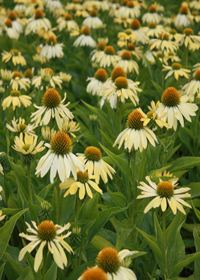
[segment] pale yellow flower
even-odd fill
[[[4,110],[10,106],[12,104],[14,111],[16,108],[17,107],[21,107],[21,105],[27,107],[31,105],[31,97],[27,95],[21,95],[20,91],[11,91],[9,96],[4,99],[2,103],[3,110]]]
[[[172,66],[169,66],[163,65],[163,67],[162,71],[169,71],[167,75],[165,76],[165,80],[166,79],[171,76],[173,75],[176,80],[178,80],[180,75],[180,77],[184,77],[188,79],[189,79],[189,74],[192,72],[188,69],[181,68],[181,64],[177,63],[173,63]]]
[[[14,66],[18,65],[18,64],[22,66],[26,65],[26,61],[19,51],[15,49],[13,49],[9,52],[8,52],[4,50],[2,53],[2,61],[5,61],[7,63],[11,58],[12,60],[12,64],[13,62]]]

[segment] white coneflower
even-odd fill
[[[133,19],[130,24],[130,29],[131,27],[132,33],[133,33],[137,36],[137,40],[135,41],[140,42],[143,44],[147,44],[149,40],[149,38],[146,34],[147,28],[145,27],[141,27],[141,24],[139,20],[137,19]]]
[[[104,49],[104,51],[98,54],[96,58],[96,63],[99,63],[100,67],[107,68],[105,67],[110,67],[112,65],[114,68],[116,64],[119,59],[119,56],[117,55],[115,55],[115,49],[111,46],[106,46]]]
[[[31,97],[27,95],[21,95],[20,91],[16,90],[10,92],[10,95],[5,98],[2,103],[3,110],[4,110],[9,107],[10,107],[11,103],[14,111],[16,108],[17,107],[21,107],[22,104],[25,108],[26,107],[30,106],[32,102],[31,101]]]
[[[136,72],[137,75],[139,75],[139,67],[137,63],[138,62],[136,62],[132,59],[132,55],[130,51],[126,50],[121,53],[120,58],[116,64],[115,66],[118,67],[118,66],[122,67],[127,74]]]
[[[194,101],[195,94],[200,92],[200,69],[198,69],[198,71],[197,69],[193,75],[193,79],[191,80],[186,84],[182,87],[182,91],[183,89],[184,91],[185,92],[188,97],[189,95],[189,101],[192,102]]]
[[[102,68],[99,68],[95,73],[94,78],[88,78],[87,81],[90,81],[88,85],[87,86],[86,91],[92,94],[93,95],[100,95],[100,90],[101,92],[102,87],[105,83],[107,80],[108,76],[106,71]]]
[[[75,47],[80,46],[85,46],[96,47],[96,43],[92,37],[90,36],[91,34],[91,32],[89,28],[85,26],[85,27],[82,28],[81,31],[82,34],[77,38],[73,44]]]
[[[6,122],[6,126],[10,131],[19,133],[21,132],[26,133],[30,135],[34,135],[35,132],[32,130],[36,128],[36,126],[34,125],[29,125],[31,124],[26,125],[25,123],[25,119],[24,119],[20,117],[20,118],[16,120],[15,117],[12,121],[12,126],[11,126],[7,123]]]
[[[46,39],[46,44],[42,49],[40,55],[41,57],[45,57],[49,59],[54,58],[62,58],[64,56],[63,49],[64,44],[62,43],[57,44],[57,40],[55,36],[51,36]]]
[[[186,27],[191,24],[191,22],[188,17],[187,15],[189,14],[189,9],[186,5],[180,7],[178,15],[176,16],[174,20],[174,25],[175,23],[176,28],[180,29],[184,27]]]
[[[5,61],[6,64],[11,58],[13,65],[14,63],[14,66],[18,65],[18,64],[22,66],[26,65],[26,61],[19,51],[15,49],[11,49],[13,50],[10,50],[10,52],[5,51],[5,50],[1,53],[2,55],[2,61]]]
[[[189,79],[189,75],[191,71],[189,69],[185,69],[181,67],[181,64],[177,63],[173,63],[172,66],[169,66],[163,65],[163,67],[162,71],[169,71],[167,75],[165,76],[165,80],[166,79],[171,76],[173,75],[176,80],[178,80],[180,75],[180,77],[184,77],[188,79]]]
[[[144,23],[154,22],[158,24],[161,20],[161,16],[157,13],[157,9],[155,5],[152,4],[149,8],[147,13],[145,13],[142,17],[143,24]]]
[[[46,18],[45,19],[44,14],[42,10],[38,8],[37,8],[34,13],[33,17],[29,19],[29,22],[27,26],[26,27],[25,31],[25,35],[27,35],[31,33],[36,33],[34,32],[38,31],[43,28],[46,32],[47,31],[51,29],[51,25],[50,21]]]
[[[90,12],[90,16],[85,18],[82,24],[83,26],[87,26],[87,27],[95,29],[95,28],[99,28],[98,27],[103,25],[103,23],[99,17],[97,16],[98,14],[97,10],[93,8]]]

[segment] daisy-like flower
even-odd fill
[[[134,73],[135,71],[138,76],[139,72],[139,67],[137,63],[132,59],[132,55],[130,51],[126,50],[121,53],[120,58],[116,64],[116,67],[120,66],[121,67],[122,67],[127,74],[130,73]]]
[[[148,118],[140,108],[133,111],[129,115],[127,119],[127,125],[128,127],[119,134],[113,145],[115,147],[118,143],[119,145],[118,149],[120,149],[124,141],[124,149],[128,149],[129,153],[130,152],[134,149],[136,152],[139,148],[141,153],[143,151],[142,150],[147,148],[148,140],[155,148],[155,142],[158,142],[156,136],[151,129],[150,129],[146,126],[144,126],[144,121],[143,123],[142,118]]]
[[[13,28],[15,28],[18,33],[22,33],[23,31],[22,26],[19,21],[18,21],[16,12],[12,10],[8,13],[7,17],[12,20],[12,24]]]
[[[95,29],[95,28],[99,28],[98,27],[103,25],[103,23],[99,17],[97,16],[98,14],[97,10],[93,8],[90,12],[90,16],[85,18],[82,24],[83,26],[87,26],[87,27]]]
[[[189,19],[192,23],[192,24],[199,23],[200,21],[200,16],[197,11],[192,11],[191,14],[189,14],[187,15]]]
[[[47,1],[46,4],[46,8],[49,9],[50,12],[54,12],[55,10],[59,11],[57,10],[62,10],[62,3],[58,0],[49,0],[51,1]]]
[[[141,47],[136,47],[136,45],[132,43],[128,43],[127,46],[128,50],[132,55],[133,56],[138,60],[140,60],[143,56],[143,54],[140,48]],[[117,52],[119,56],[120,54],[120,57],[125,50],[124,48],[123,50],[121,50]]]
[[[6,216],[7,215],[2,215],[3,213],[0,209],[0,221],[2,221]]]
[[[166,65],[168,65],[168,60],[173,63],[174,62],[178,62],[182,60],[177,56],[175,52],[164,52],[165,62]]]
[[[155,39],[151,39],[149,43],[150,45],[150,50],[156,49],[158,50],[170,52],[170,51],[173,52],[177,50],[178,48],[178,43],[170,40],[170,34],[168,33],[160,33],[159,37]]]
[[[109,280],[108,276],[104,271],[104,270],[98,267],[90,267],[92,268],[87,268],[78,279],[79,280],[92,280],[90,279],[95,280]]]
[[[80,129],[79,124],[77,124],[77,123],[73,121],[68,121],[70,120],[66,117],[63,117],[62,121],[62,125],[59,128],[59,130],[61,130],[65,132],[74,138],[77,136],[73,133],[79,131]]]
[[[32,120],[30,121],[35,122],[36,125],[41,124],[46,125],[50,122],[51,118],[55,118],[56,121],[58,126],[62,125],[61,124],[61,117],[65,116],[71,119],[74,117],[67,107],[70,103],[69,101],[66,105],[63,104],[66,98],[66,92],[63,100],[61,100],[60,94],[55,89],[51,88],[44,93],[42,101],[43,102],[43,106],[39,106],[35,105],[33,106],[38,110],[31,115]]]
[[[31,33],[35,33],[35,32],[40,30],[41,29],[45,29],[43,30],[47,31],[51,29],[51,25],[50,21],[46,18],[45,19],[44,14],[42,10],[38,8],[37,8],[34,13],[33,17],[29,19],[29,22],[27,26],[26,27],[25,31],[25,35],[27,35]]]
[[[56,131],[53,127],[51,130],[49,126],[44,127],[44,125],[41,129],[42,136],[45,140],[49,142],[53,137],[56,133]]]
[[[200,49],[200,37],[195,35],[194,34],[193,30],[190,28],[185,28],[182,35],[181,34],[177,34],[175,38],[176,38],[176,41],[180,44],[178,45],[183,45],[183,44],[190,49],[190,46],[194,44],[198,45]]]
[[[46,39],[46,44],[42,49],[42,50],[40,54],[41,57],[47,57],[49,59],[59,57],[57,58],[61,58],[65,55],[64,54],[62,49],[64,45],[63,43],[58,44],[55,36],[51,36]]]
[[[92,37],[91,36],[91,30],[86,26],[82,28],[81,31],[82,34],[77,38],[73,44],[73,46],[77,47],[80,46],[85,46],[96,47],[96,43]]]
[[[190,7],[190,8],[194,8],[195,9],[200,10],[200,4],[199,0],[194,0],[189,3]]]
[[[79,153],[77,154],[80,161],[83,162],[86,172],[87,170],[89,174],[94,174],[96,183],[98,184],[99,182],[100,176],[103,180],[105,184],[106,183],[108,182],[108,176],[112,179],[113,179],[112,174],[116,173],[115,172],[115,170],[108,164],[102,159],[102,155],[100,149],[97,148],[92,146],[90,146],[85,149],[84,154]]]
[[[72,76],[69,74],[61,72],[59,72],[59,75],[62,81],[66,83],[67,83],[71,80]]]
[[[173,63],[172,66],[169,66],[163,65],[164,70],[163,68],[162,71],[169,71],[167,75],[165,76],[165,80],[166,79],[172,75],[173,75],[176,80],[178,80],[180,75],[180,77],[184,77],[188,79],[189,79],[189,75],[191,71],[189,69],[185,69],[181,67],[181,64],[177,63]]]
[[[76,30],[80,29],[79,28],[77,23],[72,19],[72,15],[68,13],[67,13],[62,17],[58,18],[57,23],[58,23],[58,27],[59,31],[62,31],[64,29],[67,31]]]
[[[58,172],[59,177],[61,181],[62,182],[66,181],[70,176],[71,171],[72,172],[74,179],[77,180],[77,178],[76,165],[83,173],[84,171],[83,165],[82,163],[72,152],[72,142],[68,134],[62,131],[58,131],[53,137],[50,142],[51,143],[46,143],[45,146],[49,148],[49,151],[40,159],[36,168],[36,173],[34,174],[44,177],[50,169],[50,182],[53,183],[55,177]]]
[[[190,122],[192,121],[191,120],[190,116],[194,116],[197,114],[194,112],[198,110],[198,106],[196,104],[192,103],[188,103],[189,97],[190,96],[184,95],[180,96],[179,92],[173,87],[168,87],[164,92],[161,99],[162,105],[157,109],[156,113],[159,114],[166,113],[167,111],[167,116],[168,117],[164,118],[164,122],[167,118],[168,125],[169,123],[169,128],[174,128],[175,131],[177,128],[177,122],[179,121],[182,127],[184,127],[184,118],[185,118]]]
[[[65,197],[70,194],[70,195],[74,195],[75,194],[79,191],[79,199],[82,200],[85,196],[86,192],[90,198],[93,198],[93,193],[92,195],[91,187],[96,191],[100,193],[101,194],[103,194],[102,190],[99,187],[92,179],[96,179],[94,175],[89,175],[88,172],[77,171],[77,180],[75,180],[71,178],[66,181],[68,182],[64,182],[59,185],[60,188],[63,189],[69,189],[65,192],[64,197]]]
[[[111,46],[106,46],[104,49],[104,51],[98,54],[96,59],[96,63],[99,63],[100,67],[107,68],[105,67],[110,67],[112,65],[114,68],[116,64],[119,59],[119,56],[117,55],[115,55],[115,49]]]
[[[145,27],[141,27],[141,24],[139,20],[137,19],[133,19],[130,24],[130,28],[132,29],[132,33],[136,35],[137,37],[137,42],[141,42],[143,44],[147,44],[149,40],[149,38],[146,34],[147,28]]]
[[[190,193],[185,193],[191,189],[187,187],[185,188],[174,189],[178,185],[177,182],[177,177],[176,179],[172,179],[168,181],[162,181],[160,178],[160,181],[157,186],[154,182],[153,183],[148,175],[144,178],[148,181],[149,185],[148,185],[144,182],[140,182],[140,185],[137,187],[142,190],[142,193],[136,198],[139,199],[151,197],[155,197],[146,207],[143,212],[146,213],[152,208],[156,208],[160,206],[161,206],[161,210],[164,212],[167,208],[167,204],[169,205],[174,215],[177,213],[177,209],[186,215],[185,211],[182,206],[183,205],[187,207],[192,208],[189,204],[184,201],[183,198],[187,198],[191,196]]]
[[[2,61],[5,61],[7,63],[11,58],[12,60],[12,64],[13,62],[14,66],[18,65],[18,64],[22,66],[26,65],[26,61],[19,51],[15,49],[13,49],[9,52],[5,51],[5,50],[1,53],[2,55]]]
[[[157,9],[156,6],[152,4],[149,8],[149,11],[142,16],[142,22],[145,23],[154,22],[158,24],[160,22],[161,18],[161,16],[157,13]]]
[[[18,91],[18,89],[22,89],[21,88],[25,90],[26,91],[30,86],[30,82],[29,78],[24,78],[22,74],[23,73],[21,73],[17,71],[13,71],[12,80],[11,78],[10,84],[12,87],[13,91]]]
[[[60,88],[62,88],[61,83],[62,85],[62,80],[61,76],[56,75],[55,77],[53,70],[50,68],[45,68],[40,70],[40,76],[35,76],[32,81],[32,83],[35,87],[39,87],[41,85],[45,85],[46,88],[48,88],[48,84],[49,85],[54,88],[56,87],[56,85]]]
[[[175,25],[177,29],[181,29],[181,28],[189,26],[191,24],[191,20],[189,19],[187,15],[188,15],[190,11],[189,12],[189,8],[185,5],[184,5],[180,7],[178,15],[175,17],[174,22]]]
[[[20,91],[16,90],[13,91],[11,91],[9,96],[4,99],[2,103],[3,110],[4,110],[10,106],[12,104],[14,111],[16,108],[17,107],[21,107],[22,104],[25,107],[27,107],[31,105],[31,97],[27,95],[21,95]]]
[[[3,81],[7,83],[10,82],[13,76],[14,72],[13,72],[9,70],[5,70],[7,69],[3,70],[5,69],[1,69],[1,76]]]
[[[1,34],[3,30],[4,31],[5,31],[8,37],[12,39],[19,39],[19,34],[15,28],[13,26],[12,20],[8,18],[4,21],[3,27],[2,25],[1,30]]]
[[[93,95],[99,95],[103,85],[104,85],[107,80],[108,76],[106,71],[102,68],[99,68],[95,73],[94,78],[87,78],[87,81],[90,81],[88,85],[87,86],[86,91],[92,94]]]
[[[30,234],[20,233],[19,236],[31,242],[23,248],[21,250],[18,258],[20,262],[23,259],[26,253],[27,252],[31,253],[36,247],[36,246],[40,245],[35,256],[34,266],[34,270],[37,272],[42,262],[43,258],[43,250],[45,246],[53,256],[54,260],[59,268],[64,269],[64,266],[67,266],[67,258],[65,253],[63,249],[64,247],[70,254],[74,252],[70,246],[64,239],[70,236],[71,232],[69,232],[63,235],[63,233],[71,227],[70,222],[62,227],[59,225],[54,225],[53,221],[46,220],[42,221],[37,227],[36,222],[32,221],[34,228],[33,228],[26,222],[27,227],[27,232],[32,233]]]
[[[123,47],[125,46],[126,48],[129,43],[132,44],[136,42],[138,38],[136,34],[132,33],[132,30],[130,29],[128,29],[123,32],[119,32],[117,37],[120,39],[118,40],[117,44],[119,47]]]
[[[123,250],[119,252],[115,249],[111,247],[107,247],[107,248],[102,249],[99,253],[96,259],[97,268],[98,267],[102,268],[106,273],[108,276],[110,280],[137,280],[137,278],[134,272],[130,269],[123,266],[123,261],[125,257],[131,256],[138,253],[138,251],[130,251],[126,249]]]
[[[91,57],[91,61],[94,61],[95,62],[97,57],[98,57],[99,52],[100,53],[104,53],[103,52],[106,46],[105,42],[99,42],[96,47],[96,49],[92,51],[90,55]]]
[[[124,11],[124,16],[126,16],[128,18],[139,18],[141,14],[141,11],[139,7],[136,2],[132,1],[128,1],[126,5],[126,9]]]
[[[159,37],[160,34],[164,32],[164,29],[162,25],[157,25],[157,23],[155,22],[149,22],[148,25],[148,31],[147,29],[146,33],[148,37],[156,38],[154,37]]]
[[[20,137],[16,136],[14,140],[15,144],[15,145],[11,147],[18,152],[19,152],[26,156],[31,155],[33,156],[38,153],[43,151],[46,148],[43,146],[44,142],[45,141],[40,141],[38,145],[36,147],[37,139],[38,137],[35,135],[28,135],[26,132],[25,134],[21,133],[20,132]]]
[[[200,92],[200,69],[198,69],[198,71],[197,69],[193,75],[193,79],[191,80],[186,84],[182,87],[182,90],[184,90],[185,94],[189,96],[189,101],[192,102],[194,101],[195,94]]]
[[[14,116],[14,119],[12,121],[12,126],[11,126],[7,123],[6,122],[6,126],[10,131],[18,133],[23,132],[21,133],[26,133],[30,135],[34,135],[35,132],[32,130],[36,128],[36,126],[34,125],[29,125],[31,124],[26,125],[25,123],[25,119],[24,119],[20,117],[20,118],[16,120]]]

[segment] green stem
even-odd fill
[[[128,158],[128,171],[127,175],[128,179],[127,177],[128,183],[128,202],[129,204],[131,199],[130,196],[131,198],[130,194],[131,190],[130,189],[130,158]]]
[[[76,207],[75,211],[76,215],[75,220],[75,227],[79,226],[78,225],[78,221],[80,206],[80,200],[77,192],[76,195]]]
[[[186,61],[185,66],[187,69],[188,61],[188,47],[185,47],[185,57]]]
[[[195,146],[196,150],[195,148],[195,155],[199,156],[198,155],[199,151],[198,152],[199,140],[199,136],[198,138],[199,132],[199,113],[200,109],[199,108],[195,119],[195,142],[196,142],[194,146]]]
[[[120,101],[118,97],[117,102],[117,114],[119,117],[119,130],[121,133],[121,122],[122,108],[122,104],[121,99]]]
[[[58,173],[57,175],[57,180],[56,189],[57,193],[56,204],[56,220],[57,224],[59,224],[59,220],[60,216],[59,218],[60,210],[59,208],[60,204],[60,187],[59,189],[60,179]]]
[[[165,275],[165,279],[168,279],[168,274],[167,265],[166,250],[166,213],[164,210],[163,215],[163,249],[164,265]]]
[[[146,162],[147,155],[148,145],[147,146],[147,147],[144,152],[142,160],[142,165],[140,175],[139,182],[142,180],[145,166]]]
[[[136,151],[134,151],[133,167],[133,187],[132,187],[134,202],[134,207],[136,210],[136,206],[137,200],[136,201],[137,195],[137,189],[135,185],[135,174],[136,160]]]
[[[161,157],[161,167],[165,166],[164,165],[165,159],[165,152],[167,143],[168,135],[168,130],[167,130],[165,135],[165,139],[163,145],[163,151]]]
[[[27,170],[28,182],[28,186],[29,198],[32,203],[33,201],[32,196],[31,181],[31,163],[30,161],[27,165]]]

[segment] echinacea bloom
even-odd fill
[[[42,49],[42,50],[40,54],[41,57],[47,57],[48,59],[55,58],[60,58],[64,56],[63,50],[62,49],[64,45],[63,43],[58,44],[55,36],[51,36],[46,39],[46,44]]]
[[[144,121],[143,123],[142,118],[148,118],[140,108],[133,111],[129,115],[127,119],[127,125],[128,127],[119,134],[113,145],[115,147],[118,143],[119,145],[119,150],[122,145],[124,141],[124,149],[128,149],[129,153],[133,150],[137,151],[139,149],[141,153],[143,151],[142,150],[147,148],[148,140],[155,148],[155,142],[158,142],[156,136],[151,129],[146,126],[144,126]]]
[[[23,66],[26,65],[26,61],[19,51],[15,49],[13,49],[9,52],[5,51],[5,50],[1,53],[2,55],[2,61],[5,61],[6,64],[11,58],[12,60],[12,64],[13,62],[14,66],[19,65]]]
[[[78,124],[74,121],[68,121],[70,120],[66,117],[63,117],[61,127],[60,125],[59,130],[61,130],[65,132],[74,138],[77,136],[73,133],[79,131],[80,129],[79,124]]]
[[[77,47],[79,46],[83,46],[96,47],[96,43],[92,37],[91,36],[91,30],[86,26],[81,29],[81,35],[77,38],[73,44],[73,46]]]
[[[200,92],[200,68],[198,71],[197,69],[193,75],[193,79],[191,80],[186,84],[182,87],[182,91],[183,89],[185,93],[188,97],[189,95],[189,101],[192,102],[194,101],[195,94]]]
[[[6,216],[7,215],[2,215],[3,213],[0,209],[0,221],[2,221]]]
[[[12,20],[12,25],[14,29],[17,29],[15,30],[19,33],[22,33],[23,31],[21,23],[18,21],[18,17],[15,11],[13,10],[12,10],[8,13],[7,18],[11,20]]]
[[[72,76],[69,74],[61,72],[59,72],[59,76],[62,81],[66,83],[67,83],[71,80]]]
[[[32,234],[19,233],[19,236],[31,242],[23,248],[21,250],[18,258],[20,262],[23,259],[26,253],[27,252],[31,253],[36,247],[36,246],[40,245],[35,256],[34,265],[34,270],[37,272],[42,262],[43,258],[43,251],[44,247],[49,249],[48,250],[53,256],[54,260],[59,268],[64,269],[64,266],[67,266],[67,258],[63,248],[67,250],[70,254],[74,252],[70,246],[64,239],[70,236],[71,232],[69,232],[63,235],[63,232],[69,229],[71,225],[68,223],[62,227],[62,226],[55,224],[51,221],[47,220],[43,220],[37,227],[36,223],[32,220],[33,228],[26,222],[27,227],[28,225],[27,231]]]
[[[106,43],[104,42],[99,42],[96,47],[96,49],[92,51],[90,55],[91,56],[91,60],[93,63],[93,61],[95,62],[97,57],[98,57],[99,52],[100,53],[103,53],[105,46],[106,48]]]
[[[1,69],[1,74],[2,80],[6,82],[10,82],[14,74],[15,73],[11,71],[6,69]]]
[[[57,23],[58,23],[58,27],[59,31],[62,31],[64,29],[67,31],[76,30],[80,29],[79,28],[77,23],[72,19],[72,15],[68,13],[67,13],[62,17],[58,18]]]
[[[21,88],[25,90],[26,91],[30,86],[30,82],[29,78],[24,78],[21,72],[15,71],[13,71],[12,80],[11,78],[10,84],[12,87],[13,91],[18,91],[18,89],[22,89]]]
[[[180,77],[186,77],[184,78],[189,79],[189,75],[191,71],[188,69],[181,68],[181,64],[177,63],[173,63],[172,66],[169,66],[163,65],[163,67],[162,71],[169,71],[168,73],[165,77],[165,79],[166,79],[171,76],[173,75],[176,80],[178,80],[180,75]]]
[[[46,148],[43,146],[44,142],[45,141],[40,141],[38,145],[36,147],[37,139],[38,137],[35,135],[28,135],[26,132],[25,134],[21,133],[20,132],[20,137],[16,136],[14,140],[15,144],[15,145],[11,147],[18,152],[22,153],[24,155],[34,155],[38,153],[43,151]]]
[[[149,38],[146,34],[146,27],[141,27],[141,24],[139,20],[137,19],[133,19],[130,24],[130,27],[132,31],[132,33],[136,35],[137,36],[137,40],[135,41],[140,42],[143,44],[147,44],[149,40]]]
[[[62,101],[60,95],[55,89],[51,88],[44,93],[42,101],[43,102],[43,106],[38,106],[34,104],[34,108],[39,109],[31,115],[32,120],[30,121],[35,122],[36,125],[40,124],[47,125],[53,117],[56,121],[58,126],[60,126],[62,121],[61,117],[65,116],[71,119],[73,118],[73,115],[67,107],[70,103],[69,101],[66,105],[63,104],[66,98],[66,92],[64,98]]]
[[[61,83],[62,85],[62,79],[60,75],[54,75],[54,73],[52,69],[50,68],[45,68],[40,70],[40,75],[33,78],[32,83],[35,87],[38,87],[43,84],[47,87],[49,85],[54,88],[57,86],[60,88],[62,88]]]
[[[155,5],[151,5],[149,8],[149,11],[142,16],[142,22],[145,23],[154,22],[158,24],[161,20],[161,16],[157,13],[157,9]]]
[[[110,67],[112,65],[114,68],[116,64],[119,59],[119,56],[117,55],[115,55],[115,49],[111,46],[106,46],[104,49],[104,51],[98,54],[96,58],[96,63],[99,63],[100,67],[107,68],[105,67]]]
[[[92,78],[87,78],[87,81],[90,81],[88,85],[87,86],[86,91],[92,94],[93,95],[99,95],[103,85],[104,85],[107,80],[108,76],[106,71],[102,68],[99,68],[95,73],[94,77]]]
[[[25,119],[24,119],[20,117],[20,118],[16,120],[14,116],[14,119],[12,121],[12,126],[11,126],[7,123],[6,122],[6,126],[10,131],[18,133],[23,132],[21,133],[26,133],[30,135],[34,135],[35,132],[32,130],[36,128],[36,126],[34,125],[29,125],[31,124],[26,125],[25,123]]]
[[[185,28],[183,31],[183,34],[177,34],[175,38],[176,40],[179,44],[181,47],[184,44],[185,47],[190,49],[191,46],[193,46],[193,44],[197,45],[196,47],[197,49],[200,48],[200,37],[196,35],[194,35],[194,33],[193,29],[189,28]]]
[[[184,126],[184,118],[185,118],[190,122],[192,121],[191,120],[190,116],[194,116],[197,114],[194,112],[198,110],[198,106],[196,104],[188,102],[189,98],[189,96],[185,95],[180,96],[179,92],[173,87],[169,87],[163,92],[161,100],[162,104],[157,110],[156,113],[159,114],[167,113],[167,117],[164,118],[164,122],[167,118],[168,125],[169,123],[169,128],[174,128],[176,131],[178,120],[183,128]]]
[[[124,12],[124,16],[128,18],[139,18],[141,14],[141,11],[138,5],[133,1],[128,1],[125,8],[123,12]]]
[[[149,22],[148,24],[148,28],[146,32],[147,36],[150,37],[154,38],[155,37],[159,37],[159,36],[163,31],[164,33],[164,27],[161,25],[157,25],[156,22]]]
[[[97,10],[93,8],[90,12],[90,16],[85,18],[82,24],[84,26],[88,26],[90,28],[94,28],[92,29],[98,28],[98,27],[103,25],[103,23],[99,17],[96,15],[98,14]]]
[[[94,175],[89,175],[88,172],[77,171],[77,180],[75,180],[71,178],[66,181],[68,182],[64,182],[59,185],[60,188],[63,189],[69,189],[65,192],[64,197],[65,197],[70,194],[70,195],[74,195],[75,194],[79,191],[79,199],[82,200],[85,196],[86,192],[90,198],[93,198],[93,193],[92,195],[91,187],[97,192],[98,192],[101,194],[103,194],[102,190],[99,187],[92,179],[96,179]]]
[[[49,149],[47,153],[40,159],[36,168],[36,172],[35,174],[41,177],[44,177],[50,169],[50,182],[53,183],[55,177],[57,172],[61,181],[62,182],[66,181],[70,176],[71,171],[76,181],[77,179],[76,165],[82,172],[84,171],[82,162],[71,152],[73,147],[72,142],[68,134],[62,131],[58,131],[53,137],[50,141],[51,142],[44,145]]]
[[[149,43],[150,45],[150,50],[156,49],[158,50],[170,52],[170,51],[173,52],[177,50],[178,48],[178,43],[170,40],[170,34],[168,33],[160,33],[159,37],[154,39],[151,39]]]
[[[115,172],[115,170],[108,164],[102,159],[102,155],[100,149],[97,148],[92,146],[90,146],[85,149],[84,154],[78,153],[78,159],[82,162],[83,162],[85,169],[89,174],[94,174],[96,183],[98,184],[101,176],[102,180],[103,178],[104,183],[107,183],[108,181],[108,176],[112,179],[113,179],[112,174],[116,173]]]
[[[187,15],[188,15],[190,11],[189,12],[189,8],[185,5],[184,5],[180,7],[178,15],[176,16],[174,20],[174,24],[177,29],[181,29],[181,28],[189,26],[191,24],[191,20],[189,19]]]
[[[8,37],[12,39],[19,39],[19,35],[20,35],[17,31],[13,26],[13,24],[11,19],[7,18],[4,22],[4,23],[1,28],[1,32],[4,31],[5,31]]]
[[[140,182],[140,185],[137,187],[142,190],[141,196],[140,194],[137,198],[137,199],[141,199],[151,197],[156,197],[144,208],[144,213],[146,213],[152,208],[156,208],[160,206],[161,206],[161,210],[164,212],[167,208],[167,204],[169,205],[174,215],[177,213],[177,209],[186,215],[185,211],[182,206],[183,205],[187,207],[192,208],[189,204],[184,201],[183,198],[187,198],[191,196],[190,193],[185,193],[191,189],[189,187],[176,189],[174,188],[178,185],[177,182],[177,177],[176,179],[172,179],[168,181],[162,181],[160,178],[158,185],[151,181],[150,177],[146,175],[145,179],[148,181],[149,185],[148,185],[144,182]]]
[[[96,259],[97,268],[98,267],[102,268],[105,271],[109,278],[109,280],[137,280],[137,278],[134,272],[130,269],[123,266],[123,261],[125,257],[131,256],[138,253],[138,251],[130,251],[126,249],[122,250],[119,252],[115,249],[111,247],[107,247],[107,248],[102,249],[99,253]]]
[[[126,29],[125,31],[121,32],[119,32],[117,37],[120,39],[118,40],[117,44],[120,48],[125,46],[126,48],[128,44],[132,44],[136,42],[138,38],[136,34],[132,33],[132,30],[130,29]]]
[[[10,105],[12,104],[14,111],[16,108],[17,107],[21,107],[22,104],[25,107],[27,107],[31,105],[31,97],[27,95],[21,95],[20,91],[16,90],[12,90],[14,91],[11,91],[9,96],[4,99],[2,103],[3,110],[11,106]]]
[[[122,52],[119,59],[118,60],[115,66],[118,67],[118,66],[122,67],[127,74],[129,73],[133,73],[135,72],[138,76],[139,74],[139,67],[137,63],[132,59],[132,55],[130,51],[126,50]]]
[[[98,267],[90,267],[92,268],[87,268],[78,279],[79,280],[92,280],[90,279],[95,280],[109,280],[108,276],[104,271],[104,270]]]
[[[45,19],[44,14],[42,10],[38,8],[37,8],[34,13],[33,17],[29,19],[29,22],[27,26],[26,27],[25,31],[25,35],[27,35],[31,33],[35,33],[35,32],[40,30],[43,29],[46,31],[49,31],[47,30],[51,29],[51,25],[50,21],[46,18]]]
[[[53,137],[56,133],[56,131],[53,127],[51,130],[49,126],[45,126],[44,128],[44,125],[41,129],[42,136],[45,140],[49,142]]]

